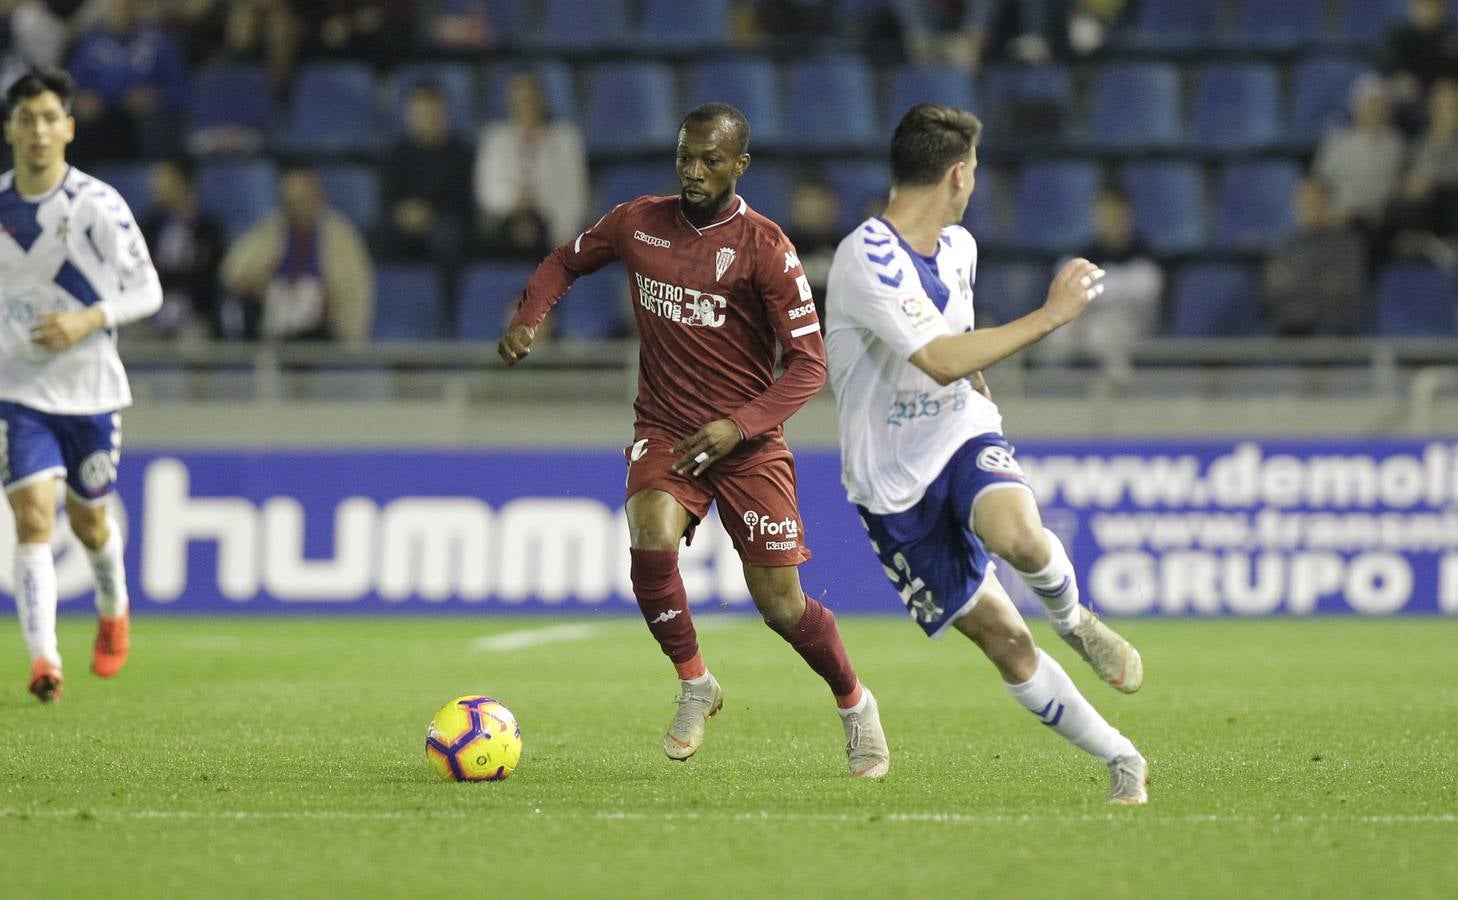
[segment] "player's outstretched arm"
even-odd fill
[[[530,348],[535,336],[535,328],[524,324],[515,324],[510,326],[500,340],[498,346],[498,352],[503,361],[509,366],[514,365],[530,354]]]
[[[1103,292],[1103,285],[1098,281],[1104,273],[1093,263],[1080,258],[1069,261],[1055,277],[1043,306],[1005,325],[935,338],[913,354],[909,360],[940,384],[945,385],[973,374],[1040,340],[1048,334],[1079,316],[1090,301]]]

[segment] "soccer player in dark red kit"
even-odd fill
[[[821,388],[826,374],[824,345],[811,291],[793,247],[777,225],[754,211],[736,193],[736,182],[750,164],[748,124],[740,110],[711,102],[692,110],[682,122],[677,147],[678,196],[642,197],[619,205],[572,242],[555,249],[529,279],[521,303],[497,349],[508,366],[527,356],[542,318],[577,278],[621,259],[627,270],[641,347],[634,441],[628,449],[627,507],[633,589],[649,629],[677,670],[682,685],[677,710],[663,741],[669,758],[685,760],[699,748],[707,720],[722,707],[722,689],[703,663],[678,566],[678,546],[717,502],[721,519],[741,558],[750,594],[766,623],[792,646],[831,687],[843,721],[850,771],[858,777],[882,777],[889,769],[889,754],[874,697],[857,681],[832,613],[802,591],[797,567],[810,557],[797,507],[793,456],[783,437],[783,423]],[[775,378],[777,344],[783,372]]]

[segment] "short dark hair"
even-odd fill
[[[982,123],[971,113],[941,104],[923,103],[912,107],[902,118],[895,129],[891,146],[891,172],[893,184],[911,186],[936,184],[951,165],[967,159],[979,140]]]
[[[67,115],[71,115],[75,88],[74,79],[65,71],[58,68],[42,68],[29,71],[16,80],[6,91],[6,115],[7,119],[20,103],[38,96],[48,91],[54,93],[60,101]]]
[[[681,129],[691,123],[700,124],[709,124],[724,123],[732,130],[736,145],[735,154],[741,155],[747,152],[749,147],[750,129],[747,119],[739,109],[726,103],[718,102],[707,102],[693,109],[685,116],[680,125]]]

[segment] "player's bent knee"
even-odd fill
[[[82,518],[73,516],[71,521],[72,525],[72,530],[80,542],[89,549],[97,550],[104,546],[109,537],[109,526],[104,516],[99,518]]]
[[[1050,556],[1046,536],[1041,527],[1017,527],[999,536],[996,546],[988,546],[992,551],[1006,560],[1015,568],[1024,572],[1036,572],[1047,566]]]
[[[46,543],[50,541],[54,523],[54,514],[38,504],[21,504],[16,507],[14,514],[17,539],[19,543]]]

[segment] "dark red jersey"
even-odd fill
[[[681,439],[717,418],[733,419],[747,439],[780,431],[783,422],[819,390],[825,379],[825,350],[811,291],[793,247],[776,223],[750,209],[740,197],[734,197],[726,213],[712,224],[696,228],[681,214],[678,196],[643,197],[617,206],[576,240],[553,251],[530,278],[514,321],[535,327],[576,279],[619,259],[625,264],[640,340],[639,390],[635,406],[638,430],[653,430]],[[774,379],[777,342],[784,371]]]

